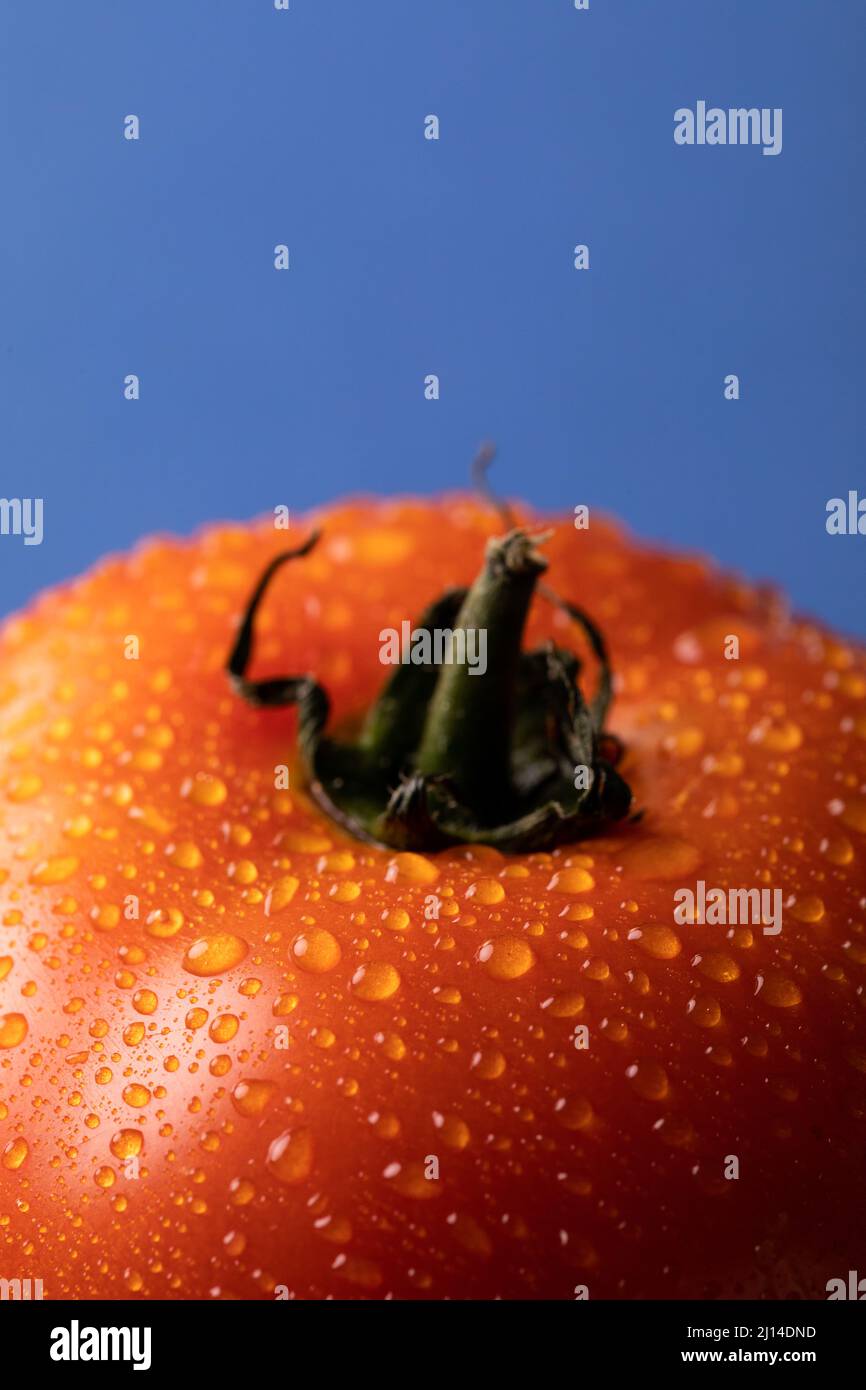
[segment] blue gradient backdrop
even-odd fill
[[[44,496],[46,534],[41,548],[0,537],[0,612],[154,529],[188,532],[207,519],[248,517],[284,501],[295,511],[346,492],[426,492],[461,485],[479,439],[499,441],[498,488],[550,508],[585,502],[618,514],[643,537],[706,551],[750,576],[782,582],[798,606],[852,633],[866,633],[866,537],[828,537],[825,501],[866,485],[864,453],[866,6],[858,0],[594,0],[586,13],[563,0],[294,0],[287,14],[263,0],[6,0],[0,9],[0,159],[3,191],[0,329],[0,496]],[[784,108],[784,150],[774,159],[753,148],[677,148],[672,139],[674,109],[697,103]],[[285,241],[292,252],[289,273],[273,270],[273,247]],[[123,401],[123,377],[141,375],[142,400]],[[591,271],[573,270],[572,247],[589,243]],[[441,375],[441,401],[424,401],[423,378]],[[740,375],[741,401],[723,400],[723,377]],[[122,139],[123,117],[141,117],[141,141]],[[440,142],[422,139],[426,114],[441,118]]]

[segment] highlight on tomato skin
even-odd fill
[[[864,1247],[863,1156],[866,1149],[866,878],[866,653],[701,559],[652,550],[600,520],[576,540],[571,524],[519,511],[521,526],[553,530],[544,547],[551,586],[588,612],[606,636],[617,684],[607,727],[626,749],[620,768],[643,815],[571,844],[511,855],[479,842],[428,852],[377,847],[344,833],[311,798],[296,749],[296,713],[248,707],[227,684],[223,665],[253,585],[286,538],[267,524],[207,528],[191,541],[155,540],[42,597],[0,633],[0,1275],[43,1280],[46,1299],[826,1298],[827,1282],[855,1267]],[[418,616],[446,586],[472,584],[487,540],[502,531],[490,507],[460,494],[438,501],[349,502],[320,512],[321,544],[275,579],[256,619],[255,678],[310,672],[329,693],[335,729],[355,730],[383,686],[379,633]],[[674,917],[675,904],[699,886],[779,892],[781,929]],[[592,653],[559,609],[533,604],[523,648],[551,640],[578,653],[588,691],[597,672]]]

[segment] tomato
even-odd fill
[[[596,517],[586,532],[558,522],[544,545],[552,587],[593,615],[612,651],[617,691],[609,726],[626,748],[620,768],[640,813],[577,842],[510,855],[478,842],[429,852],[378,847],[345,833],[311,799],[295,749],[295,711],[251,709],[228,685],[223,665],[252,586],[285,537],[264,524],[207,529],[191,541],[158,539],[45,596],[3,629],[0,654],[0,1276],[43,1279],[46,1298],[486,1298],[825,1296],[825,1282],[864,1261],[863,1160],[866,1151],[863,856],[866,831],[866,661],[863,650],[787,613],[780,599],[692,559],[647,549]],[[502,530],[488,506],[458,495],[439,502],[354,503],[320,512],[321,544],[275,578],[257,618],[256,677],[310,671],[330,694],[335,728],[354,728],[383,685],[380,633],[418,615],[447,585],[471,583],[487,539]],[[779,893],[781,932],[755,920],[688,922],[675,906],[699,886]],[[526,639],[579,647],[591,685],[593,660],[563,611],[536,600]]]

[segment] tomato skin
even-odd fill
[[[47,1298],[323,1298],[571,1298],[585,1284],[591,1297],[825,1297],[825,1283],[863,1262],[864,1085],[866,665],[863,651],[785,613],[779,600],[690,559],[647,550],[597,518],[585,533],[559,523],[546,547],[552,585],[604,626],[620,685],[610,725],[628,746],[624,770],[645,813],[641,825],[547,854],[506,857],[484,847],[406,858],[348,840],[311,805],[298,781],[293,713],[250,710],[230,693],[222,669],[236,619],[264,562],[287,538],[265,526],[211,528],[189,542],[157,540],[42,598],[0,638],[0,1277],[43,1278]],[[469,497],[349,504],[322,512],[322,546],[273,585],[258,628],[257,675],[312,672],[331,692],[335,722],[355,720],[382,686],[379,632],[419,613],[447,585],[470,583],[497,519]],[[783,930],[673,923],[674,890],[705,884],[782,890]],[[557,613],[537,602],[527,642],[574,640]],[[279,766],[290,767],[290,790],[274,789]],[[728,636],[739,637],[739,660],[723,656]],[[588,1049],[573,1046],[577,1026],[588,1028]]]

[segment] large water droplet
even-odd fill
[[[505,981],[515,979],[527,973],[535,963],[536,956],[528,942],[514,935],[505,935],[486,941],[477,951],[477,959],[492,978]]]
[[[699,850],[688,841],[675,837],[656,836],[650,837],[628,846],[622,854],[622,861],[625,871],[630,877],[640,880],[658,880],[678,879],[689,874],[696,868],[701,858]]]
[[[238,1112],[248,1118],[257,1116],[264,1112],[271,1100],[276,1090],[276,1083],[265,1079],[251,1079],[240,1081],[235,1087],[232,1093],[232,1101]]]
[[[305,1126],[285,1131],[271,1143],[267,1156],[267,1164],[269,1169],[280,1182],[290,1186],[302,1183],[310,1176],[313,1167],[314,1149],[312,1131]]]
[[[371,962],[358,968],[352,978],[353,993],[361,999],[372,1002],[386,1000],[396,993],[401,983],[400,974],[394,966],[385,962]]]
[[[200,938],[190,946],[184,957],[183,964],[185,969],[196,976],[207,977],[227,972],[239,964],[247,956],[248,948],[247,943],[237,936],[223,931],[210,937]]]
[[[5,1146],[0,1157],[3,1167],[9,1170],[17,1170],[23,1165],[29,1154],[29,1147],[26,1141],[19,1136],[9,1141]]]
[[[25,1016],[16,1012],[0,1016],[0,1048],[9,1049],[16,1047],[22,1043],[27,1036],[28,1026]]]
[[[306,972],[316,974],[327,973],[337,966],[341,958],[341,948],[335,936],[325,928],[311,927],[296,935],[291,944],[291,955],[296,965]]]
[[[628,941],[637,943],[646,954],[656,959],[669,960],[679,955],[682,948],[680,938],[670,927],[658,924],[649,924],[638,928],[633,928],[628,934]]]

